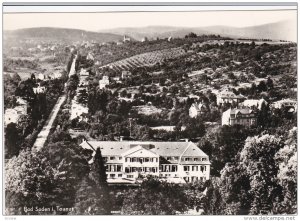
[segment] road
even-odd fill
[[[60,97],[59,97],[57,102],[52,110],[51,114],[50,114],[48,119],[45,125],[40,132],[33,146],[33,148],[35,148],[38,150],[40,150],[44,145],[46,141],[51,129],[55,119],[59,111],[61,106],[65,100],[66,98],[66,96],[64,95]]]

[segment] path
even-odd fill
[[[35,148],[38,150],[40,150],[44,145],[46,141],[51,129],[55,119],[58,113],[63,102],[65,101],[66,97],[64,94],[63,96],[59,97],[57,102],[54,107],[45,125],[40,132],[33,146]]]

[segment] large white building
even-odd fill
[[[257,115],[255,111],[249,108],[237,108],[231,109],[231,108],[222,113],[222,125],[240,125],[249,126],[256,125],[257,123]]]
[[[152,175],[159,177],[168,181],[181,183],[199,181],[204,181],[210,179],[210,163],[208,155],[207,155],[192,142],[160,142],[128,141],[88,141],[84,140],[80,145],[84,148],[93,150],[95,154],[96,148],[100,148],[105,163],[107,176],[109,182],[122,182],[126,181],[131,182],[135,182],[137,178]],[[92,163],[93,159],[89,162]]]

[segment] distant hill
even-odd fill
[[[21,29],[10,31],[4,31],[4,39],[17,39],[21,40],[30,39],[36,39],[43,40],[62,41],[70,43],[78,41],[84,41],[86,40],[99,42],[103,42],[118,41],[123,39],[123,36],[117,34],[103,33],[86,31],[78,29],[57,28],[47,27],[40,27],[38,28],[31,28]]]
[[[206,34],[213,34],[220,35],[225,37],[244,38],[271,39],[276,40],[280,40],[297,41],[297,26],[295,22],[288,20],[263,25],[246,27],[240,28],[228,26],[219,26],[197,27],[182,27],[160,26],[152,26],[137,28],[120,28],[104,30],[101,30],[102,33],[111,33],[121,35],[128,35],[140,41],[143,37],[154,38],[158,37],[161,38],[165,38],[170,36],[175,37],[184,37],[187,33],[193,32],[199,35]]]

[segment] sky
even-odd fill
[[[98,31],[102,29],[109,29],[121,27],[134,27],[157,26],[168,26],[191,27],[201,27],[218,25],[222,25],[238,27],[242,27],[259,25],[276,22],[284,20],[291,20],[295,22],[297,21],[297,10],[275,10],[271,11],[212,11],[190,12],[121,12],[89,13],[3,13],[3,30],[11,30],[23,28],[38,27],[56,27],[81,29],[91,31]]]

